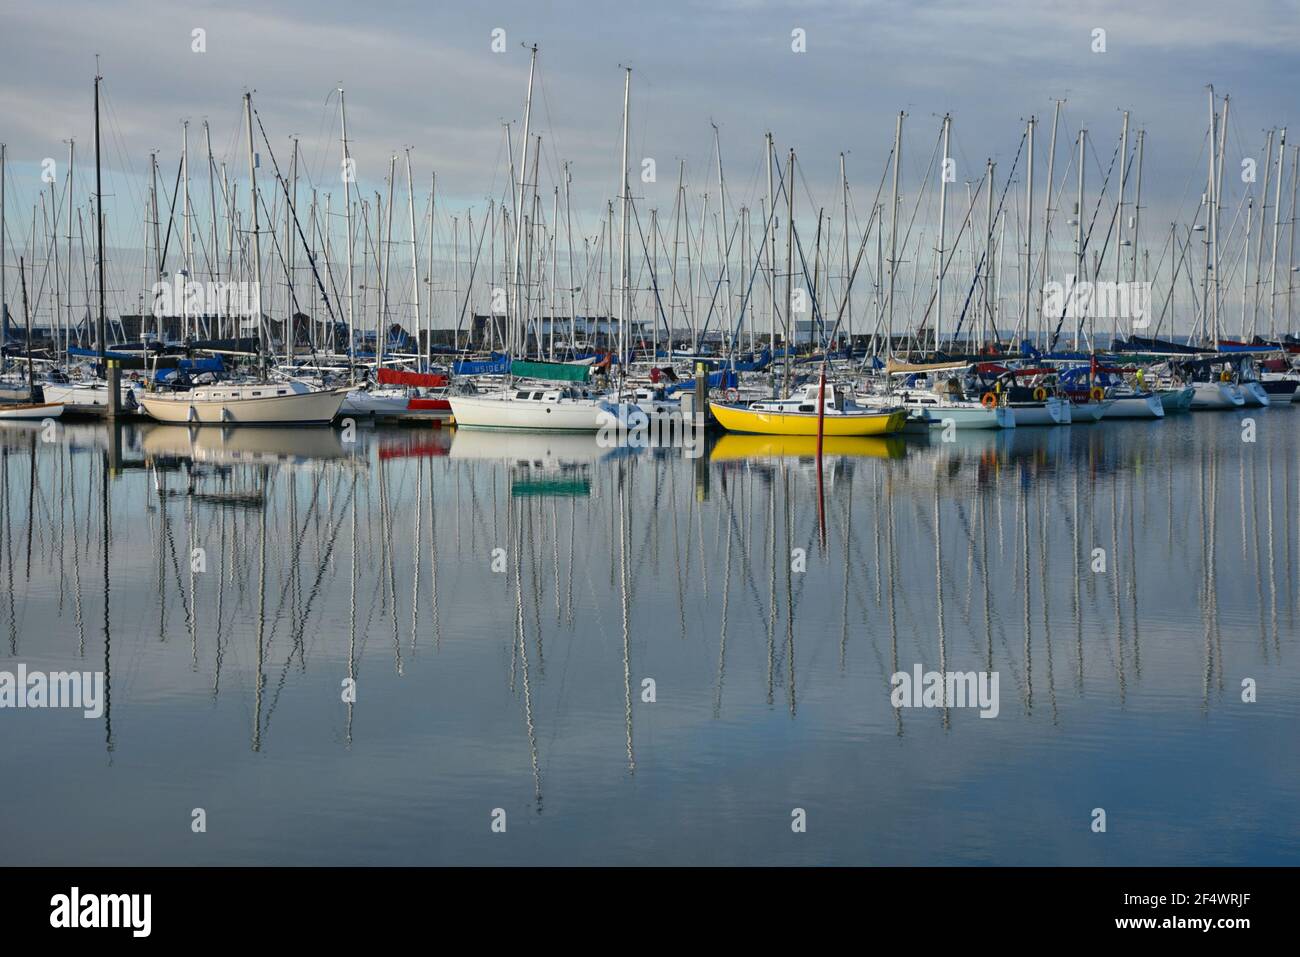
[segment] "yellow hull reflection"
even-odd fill
[[[711,461],[729,461],[784,457],[811,458],[816,455],[816,436],[772,436],[749,434],[730,433],[719,437],[710,454]],[[905,441],[899,436],[827,436],[823,442],[823,456],[867,458],[902,458],[905,454]]]

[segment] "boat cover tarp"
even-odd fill
[[[711,390],[720,389],[738,388],[738,377],[736,373],[729,370],[710,373],[707,378],[708,388]],[[684,379],[679,382],[669,386],[665,389],[665,393],[669,395],[682,390],[692,390],[694,386],[694,379]]]
[[[207,373],[220,373],[224,371],[224,364],[220,355],[206,358],[194,359],[179,359],[176,363],[175,368],[157,368],[154,373],[154,380],[158,382],[167,381],[182,372],[188,375]]]
[[[929,363],[911,363],[903,362],[890,358],[886,364],[886,370],[889,375],[907,373],[965,369],[971,364],[965,361],[953,361]]]
[[[466,376],[479,375],[503,375],[509,372],[511,363],[508,355],[494,353],[490,359],[474,360],[460,360],[453,363],[453,374]]]
[[[587,382],[590,375],[592,367],[588,365],[538,361],[515,360],[510,363],[510,374],[516,377],[571,382]]]
[[[377,375],[378,383],[386,385],[399,385],[434,388],[446,386],[448,382],[447,376],[430,373],[421,373],[388,368],[379,368]]]

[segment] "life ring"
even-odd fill
[[[981,403],[985,408],[992,409],[997,405],[997,396],[992,392],[985,392],[981,398]]]
[[[1220,375],[1220,381],[1226,383],[1230,382],[1232,377],[1230,371],[1224,370]]]
[[[1093,386],[1089,393],[1091,400],[1098,402],[1103,401],[1105,393],[1103,389],[1099,386]]]
[[[735,403],[739,401],[739,389],[731,388],[724,391],[724,400],[730,403]]]
[[[1035,401],[1043,401],[1047,398],[1048,394],[1045,388],[1038,386],[1033,393],[1033,397]]]

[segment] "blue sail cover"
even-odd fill
[[[219,374],[224,371],[224,365],[221,355],[207,358],[193,359],[180,359],[175,368],[164,368],[155,370],[154,377],[155,382],[163,382],[175,376],[180,372],[188,374],[198,374],[210,372]]]
[[[707,379],[709,390],[736,388],[738,384],[738,376],[732,371],[721,371],[710,374]],[[665,388],[665,394],[671,395],[681,390],[690,390],[694,388],[694,379],[685,379]]]
[[[476,375],[495,374],[504,375],[509,373],[511,362],[510,355],[503,353],[493,353],[491,359],[485,360],[462,360],[453,362],[453,374],[458,375]]]

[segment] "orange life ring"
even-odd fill
[[[724,399],[730,403],[735,403],[739,401],[739,393],[738,389],[732,388],[724,391]]]
[[[1048,394],[1045,388],[1040,386],[1035,389],[1033,396],[1036,401],[1043,401],[1047,398]]]
[[[1094,401],[1099,402],[1103,400],[1105,394],[1103,389],[1099,386],[1094,386],[1090,391],[1090,398]]]
[[[981,398],[981,403],[985,408],[992,409],[997,405],[997,396],[992,392],[985,392]]]

